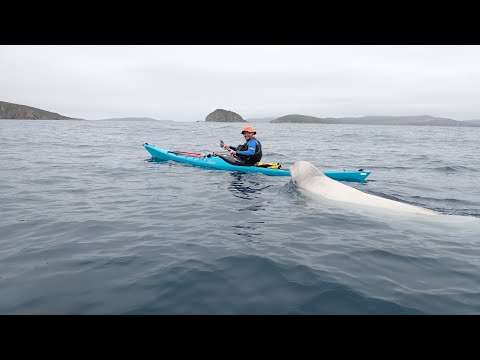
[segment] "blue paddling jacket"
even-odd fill
[[[241,145],[237,146],[231,146],[229,147],[237,152],[237,156],[247,164],[254,164],[260,161],[262,157],[262,149],[261,144],[258,140],[254,139],[250,139],[249,141]]]

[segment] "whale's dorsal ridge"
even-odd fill
[[[359,206],[374,207],[410,213],[415,213],[433,215],[439,215],[437,212],[417,206],[404,203],[384,198],[366,193],[327,177],[323,172],[307,161],[297,161],[290,169],[290,174],[294,183],[299,187],[318,197],[324,198],[340,202],[354,204]]]

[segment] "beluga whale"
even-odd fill
[[[290,174],[293,181],[306,195],[310,195],[339,202],[384,209],[406,213],[432,215],[440,215],[440,213],[417,206],[404,203],[384,198],[366,193],[327,177],[324,173],[309,162],[305,161],[297,161],[290,169]]]

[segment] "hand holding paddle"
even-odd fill
[[[220,140],[220,147],[221,147],[227,150],[226,154],[227,153],[228,153],[232,155],[233,156],[237,155],[235,150],[230,150],[230,146],[224,143],[223,140]],[[219,154],[214,152],[213,154],[215,155]]]
[[[229,149],[229,145],[227,145],[222,141],[224,140],[220,140],[220,147],[221,147],[228,150]]]

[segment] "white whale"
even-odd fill
[[[311,194],[324,198],[345,203],[358,204],[364,206],[369,206],[408,213],[431,215],[440,215],[440,213],[434,211],[411,205],[369,194],[363,192],[332,179],[328,177],[321,171],[312,164],[306,161],[298,161],[290,169],[290,174],[294,182],[297,186]]]

